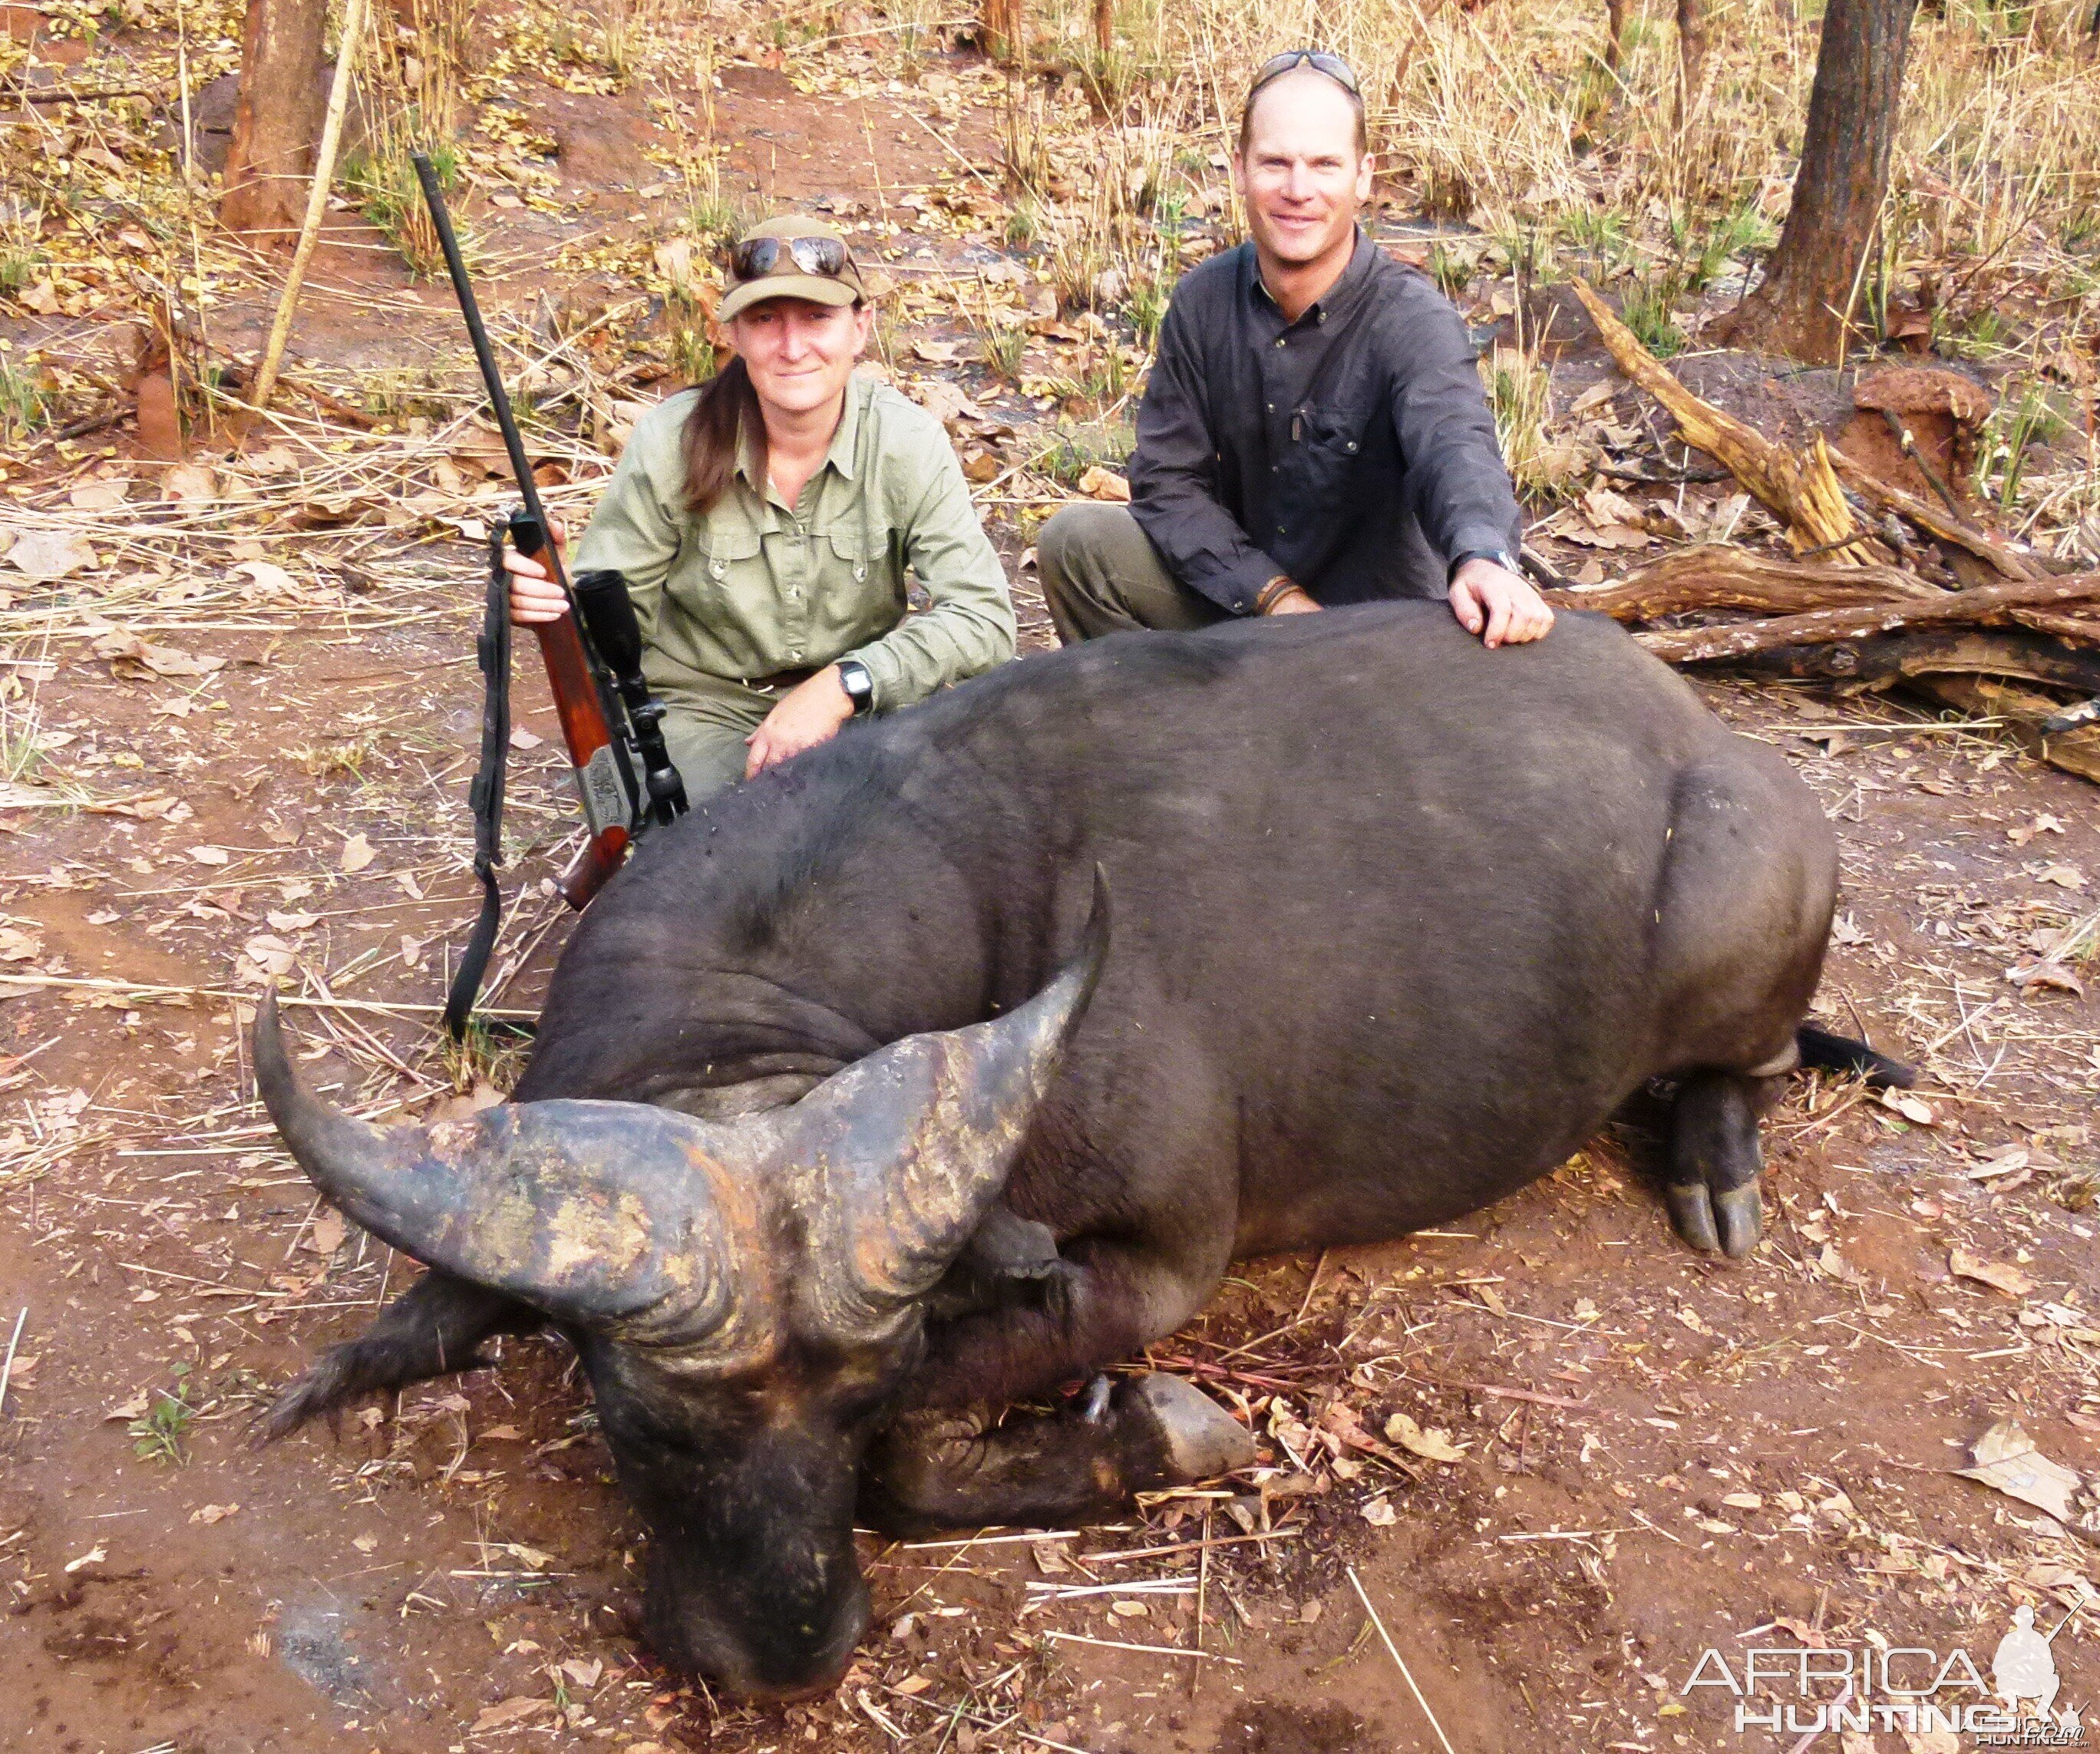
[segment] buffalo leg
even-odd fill
[[[530,1333],[540,1325],[540,1316],[500,1293],[431,1271],[394,1301],[361,1337],[332,1347],[276,1400],[262,1421],[258,1435],[266,1443],[288,1434],[318,1414],[330,1413],[362,1395],[486,1365],[477,1350],[483,1341],[499,1333]]]
[[[1693,1248],[1739,1259],[1754,1248],[1762,1234],[1760,1120],[1779,1080],[1704,1072],[1687,1078],[1679,1088],[1672,1111],[1665,1200],[1674,1227],[1680,1237]]]
[[[1215,1287],[1226,1266],[1226,1240],[1198,1257],[1165,1248],[1089,1237],[1067,1242],[1061,1249],[1058,1271],[1043,1283],[1040,1301],[977,1311],[929,1326],[926,1355],[907,1397],[907,1407],[961,1409],[980,1405],[995,1406],[1050,1390],[1131,1356],[1189,1319]]]
[[[863,1473],[862,1510],[878,1526],[902,1535],[950,1527],[1038,1526],[1092,1519],[1123,1509],[1136,1492],[1189,1482],[1252,1464],[1253,1439],[1230,1415],[1184,1380],[1149,1372],[1119,1385],[1096,1413],[1013,1414],[990,1429],[969,1416],[930,1411],[904,1416],[878,1440]]]

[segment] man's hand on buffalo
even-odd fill
[[[1460,567],[1449,585],[1449,601],[1459,623],[1491,649],[1501,645],[1530,643],[1543,637],[1553,625],[1553,612],[1529,582],[1493,561],[1476,556]]]
[[[840,681],[836,664],[827,666],[785,695],[746,741],[748,749],[744,777],[749,780],[768,768],[831,739],[853,714],[853,705]]]
[[[567,612],[567,601],[542,559],[521,554],[513,546],[506,544],[503,554],[504,567],[510,573],[510,608],[513,623],[527,626],[555,622]],[[549,533],[567,568],[567,530],[561,519],[549,518]]]

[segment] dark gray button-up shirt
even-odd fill
[[[1137,418],[1132,511],[1180,581],[1233,612],[1246,614],[1267,581],[1286,573],[1323,604],[1443,594],[1451,559],[1472,550],[1517,549],[1523,526],[1462,319],[1423,276],[1394,262],[1360,231],[1351,263],[1326,295],[1290,325],[1262,285],[1251,242],[1202,264],[1179,283],[1162,328],[1158,353]]]

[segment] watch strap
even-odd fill
[[[863,716],[872,709],[874,689],[872,677],[864,664],[857,660],[841,660],[837,665],[840,685],[850,701],[854,716]]]

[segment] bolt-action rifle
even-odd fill
[[[486,688],[480,766],[470,795],[476,820],[475,871],[483,889],[482,911],[455,975],[444,1020],[456,1038],[462,1035],[493,944],[501,903],[493,868],[499,861],[505,762],[510,738],[509,687],[510,633],[505,538],[523,554],[540,555],[571,612],[535,627],[588,828],[586,843],[558,885],[569,906],[581,910],[619,868],[633,839],[651,824],[666,824],[687,809],[684,788],[661,736],[662,705],[651,697],[642,670],[642,639],[624,577],[616,571],[587,572],[571,582],[565,572],[466,272],[435,169],[426,154],[412,158],[523,503],[492,531],[483,634],[477,648]]]

